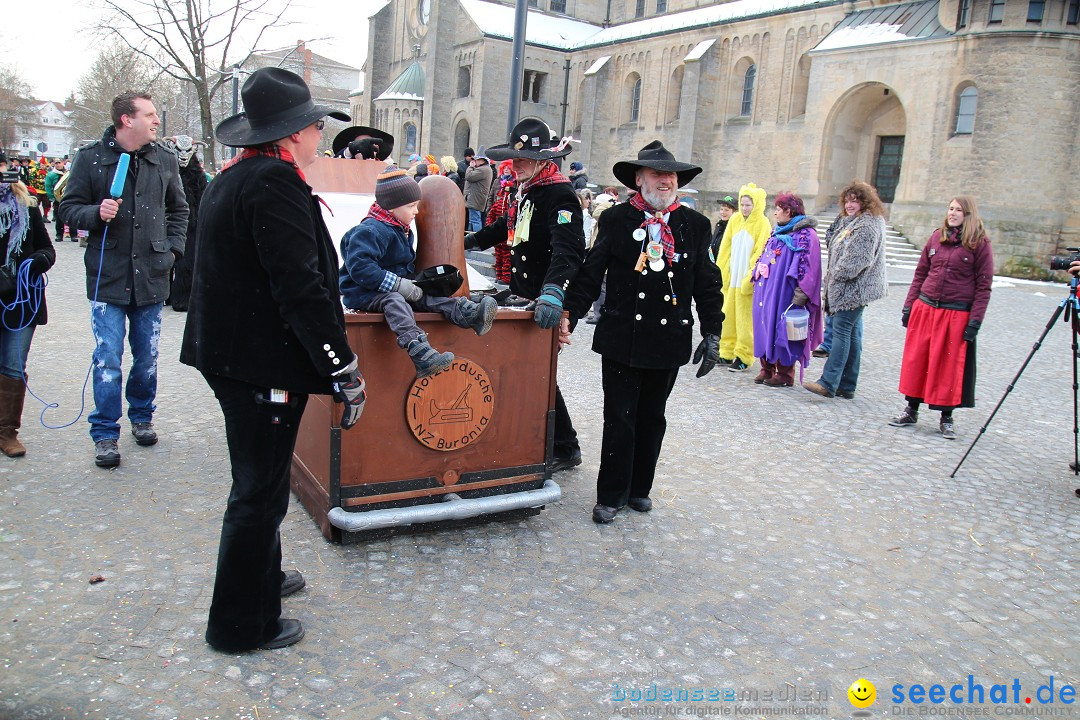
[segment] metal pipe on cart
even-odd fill
[[[352,512],[340,507],[331,508],[328,513],[328,519],[333,526],[348,532],[358,532],[413,524],[466,519],[483,515],[537,507],[559,500],[562,495],[560,486],[551,479],[547,479],[542,487],[535,490],[477,498],[465,499],[452,492],[442,497],[444,501],[427,505],[399,508],[388,508],[359,512]]]

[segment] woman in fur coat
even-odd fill
[[[832,347],[819,381],[803,383],[805,388],[823,397],[853,399],[858,381],[861,358],[863,312],[869,303],[885,297],[887,293],[884,238],[885,234],[884,208],[874,188],[863,181],[855,181],[841,191],[842,213],[830,226],[827,236],[829,259],[823,304],[826,312],[832,316]]]

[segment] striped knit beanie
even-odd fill
[[[396,166],[390,165],[381,173],[377,177],[375,192],[376,201],[384,210],[389,210],[421,200],[421,193],[418,183],[407,175],[406,171]]]

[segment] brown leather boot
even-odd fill
[[[20,457],[26,455],[26,449],[17,438],[18,431],[21,426],[21,415],[23,410],[25,393],[25,385],[22,380],[0,375],[0,450],[9,457]]]
[[[754,384],[762,384],[768,382],[774,375],[777,366],[768,362],[764,357],[760,358],[761,370],[754,380]]]
[[[790,366],[784,366],[777,364],[775,367],[775,372],[772,377],[764,381],[765,385],[773,387],[789,387],[794,385],[794,365]]]

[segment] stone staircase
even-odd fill
[[[470,266],[489,279],[493,282],[495,277],[494,263],[495,259],[493,249],[486,250],[466,250],[465,253],[466,260]]]
[[[922,251],[913,246],[910,241],[890,224],[886,222],[886,235],[885,239],[886,267],[915,270]],[[828,253],[824,245],[824,233],[839,211],[837,208],[830,208],[814,216],[818,221],[818,229],[822,242],[823,268],[827,266]]]

